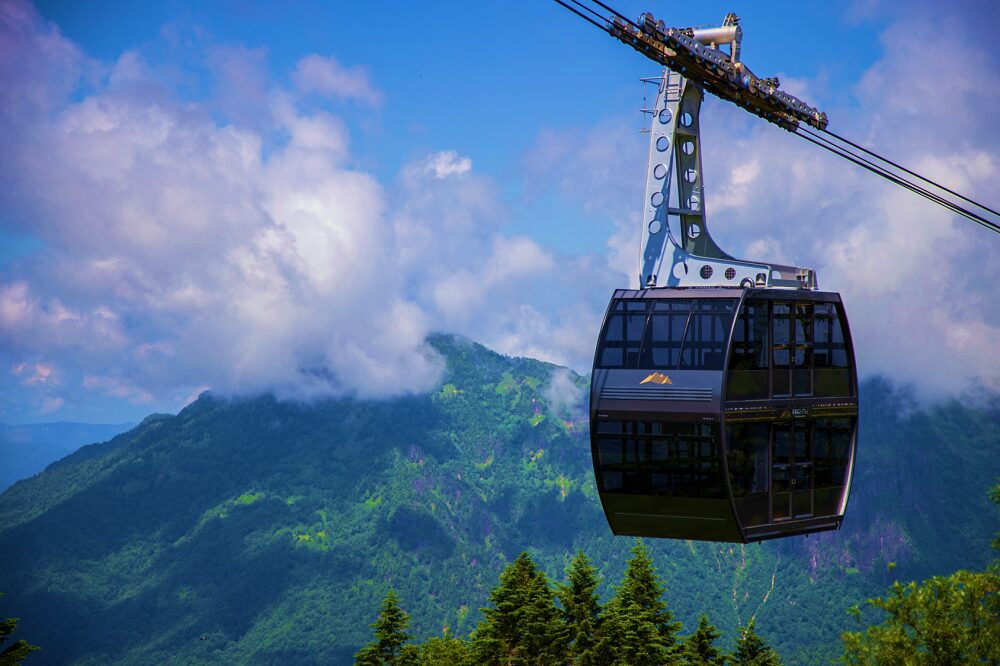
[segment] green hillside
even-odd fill
[[[370,638],[370,624],[388,587],[395,587],[419,640],[448,628],[462,634],[473,628],[502,567],[524,549],[557,581],[575,551],[583,548],[610,582],[619,581],[633,541],[610,536],[592,482],[585,410],[587,379],[535,360],[504,357],[462,338],[438,335],[431,341],[448,361],[447,376],[431,395],[383,401],[334,400],[308,406],[269,399],[227,400],[205,395],[176,416],[154,416],[109,442],[88,446],[0,496],[0,592],[6,592],[2,612],[22,618],[18,634],[43,647],[27,663],[349,663],[355,651]],[[970,407],[956,402],[922,410],[884,380],[863,386],[862,444],[848,518],[839,533],[747,546],[665,541],[648,544],[668,588],[668,603],[690,632],[704,610],[731,643],[737,624],[756,614],[757,627],[790,663],[832,656],[849,605],[885,589],[887,561],[899,563],[892,575],[904,579],[984,565],[990,557],[989,540],[1000,529],[986,493],[1000,473],[1000,399]]]

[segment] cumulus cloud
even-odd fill
[[[714,237],[735,255],[816,267],[821,287],[843,292],[850,316],[863,374],[886,373],[932,395],[961,390],[978,381],[1000,389],[1000,358],[995,351],[995,340],[1000,339],[1000,314],[993,286],[982,271],[1000,264],[1000,243],[982,229],[763,123],[743,131],[732,119],[733,111],[717,103],[709,105],[705,146],[706,180],[717,185],[708,191],[707,209]],[[1000,178],[1000,140],[994,132],[999,113],[991,102],[1000,92],[1000,78],[993,67],[969,69],[968,62],[996,62],[996,56],[964,38],[969,29],[959,17],[947,15],[933,21],[925,11],[897,18],[882,34],[883,55],[864,74],[853,91],[855,106],[830,105],[831,128],[973,198],[996,204],[995,184]]]
[[[472,161],[467,157],[460,157],[456,151],[450,150],[438,152],[432,155],[427,159],[426,166],[427,171],[439,179],[446,178],[450,176],[461,175],[470,171],[472,167]]]
[[[357,100],[373,106],[381,102],[382,94],[371,84],[366,68],[361,66],[345,67],[333,56],[324,56],[313,54],[300,60],[293,74],[295,85],[300,92],[318,94],[332,97]]]
[[[206,388],[229,395],[271,391],[283,397],[308,398],[336,395],[385,396],[428,390],[439,378],[443,362],[425,342],[431,330],[459,331],[509,352],[526,351],[555,360],[575,360],[558,348],[562,319],[548,313],[536,323],[554,338],[540,345],[528,342],[518,315],[526,294],[555,279],[556,257],[529,237],[503,234],[506,208],[496,183],[474,170],[471,158],[446,149],[415,158],[388,184],[352,166],[351,133],[342,118],[303,95],[334,96],[376,105],[381,97],[362,68],[345,68],[331,56],[306,56],[291,73],[291,89],[266,78],[266,51],[233,46],[207,48],[203,64],[216,82],[204,100],[185,99],[170,89],[140,50],[125,52],[111,64],[91,60],[25,2],[0,4],[0,53],[0,122],[6,157],[0,165],[2,221],[41,240],[41,251],[0,268],[0,360],[8,370],[0,381],[1,413],[11,415],[16,402],[30,403],[36,414],[58,412],[102,398],[135,404],[144,409],[175,409]],[[571,308],[565,321],[581,317]]]
[[[716,241],[735,256],[817,268],[821,287],[843,292],[864,374],[884,373],[909,383],[928,395],[959,391],[978,384],[1000,389],[1000,356],[995,349],[1000,333],[1000,303],[991,277],[1000,266],[1000,243],[987,232],[739,110],[708,95],[702,115],[707,218]],[[839,91],[827,104],[814,96],[831,93],[822,73],[813,79],[781,77],[784,87],[827,110],[834,130],[996,208],[996,183],[1000,181],[1000,138],[995,129],[1000,118],[994,100],[1000,97],[997,57],[969,25],[981,14],[968,8],[944,12],[921,10],[894,12],[881,38],[882,52],[851,89]],[[529,190],[556,193],[566,205],[601,210],[608,222],[610,264],[619,274],[619,286],[634,284],[640,237],[640,202],[645,148],[614,132],[630,123],[619,121],[590,128],[542,132],[528,158]]]
[[[436,381],[442,363],[423,341],[431,326],[427,314],[402,294],[403,278],[382,270],[391,260],[383,186],[370,175],[346,168],[350,136],[341,120],[325,112],[300,113],[292,94],[267,89],[256,74],[234,79],[235,62],[261,61],[261,52],[212,51],[217,67],[230,81],[223,89],[243,92],[245,102],[266,99],[273,124],[288,140],[265,151],[262,134],[235,124],[217,125],[206,103],[187,102],[160,87],[140,53],[128,52],[108,67],[90,61],[27,3],[9,2],[0,6],[2,62],[0,131],[5,145],[3,206],[11,218],[45,243],[41,253],[6,267],[0,278],[0,339],[14,379],[34,387],[49,387],[58,376],[66,392],[96,392],[144,404],[205,385],[222,392],[273,391],[296,398],[337,394],[388,395],[426,389]],[[294,79],[308,90],[376,101],[377,95],[360,70],[340,68],[332,58],[315,58],[302,61]],[[74,95],[81,77],[97,81],[84,95]],[[14,61],[34,64],[26,69],[10,67]]]
[[[19,401],[57,417],[97,396],[139,404],[144,409],[176,409],[206,387],[226,394],[268,391],[300,399],[348,393],[380,397],[428,389],[438,379],[443,363],[424,342],[430,330],[457,331],[502,351],[587,369],[610,290],[634,284],[646,144],[629,117],[610,118],[590,128],[544,129],[520,164],[525,200],[514,200],[468,156],[442,146],[403,165],[394,179],[384,180],[357,168],[351,147],[361,140],[326,101],[351,100],[375,107],[383,97],[362,67],[346,67],[331,55],[307,55],[281,80],[269,76],[266,51],[235,45],[207,47],[202,64],[213,84],[203,100],[176,93],[137,48],[105,63],[89,57],[23,1],[0,2],[0,201],[5,229],[37,238],[43,249],[0,267],[0,417]],[[1000,304],[988,278],[1000,269],[997,243],[972,226],[711,99],[703,110],[708,219],[721,246],[737,255],[817,267],[822,286],[844,292],[865,373],[882,372],[940,391],[964,388],[970,380],[997,386]],[[985,45],[963,41],[967,26],[951,18],[934,25],[920,14],[898,17],[883,35],[884,53],[850,92],[855,106],[828,105],[834,128],[975,196],[990,200],[1000,171],[995,100],[1000,94],[996,67],[967,68],[970,61],[997,62]],[[513,207],[552,195],[572,216],[588,215],[606,226],[607,252],[572,257],[537,236],[506,231]],[[825,90],[821,79],[789,82],[801,90]]]

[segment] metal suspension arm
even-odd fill
[[[800,121],[821,130],[827,127],[827,114],[780,90],[778,78],[759,79],[744,63],[739,61],[739,49],[742,33],[737,16],[729,14],[723,26],[708,29],[668,28],[649,13],[643,13],[636,24],[632,24],[617,16],[611,17],[606,28],[610,34],[652,60],[684,76],[709,92],[785,129],[794,132]],[[731,44],[731,51],[728,56],[716,47],[724,44]]]

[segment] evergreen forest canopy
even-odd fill
[[[349,664],[372,638],[371,624],[391,589],[409,616],[413,641],[464,637],[487,621],[498,578],[526,554],[537,573],[558,582],[580,550],[600,569],[596,591],[605,609],[614,599],[635,542],[610,536],[593,484],[585,408],[587,379],[536,360],[504,357],[462,338],[436,335],[431,341],[448,361],[447,375],[434,393],[387,401],[333,400],[308,406],[269,399],[225,400],[206,394],[176,416],[157,415],[110,441],[86,447],[0,495],[0,589],[5,613],[21,618],[17,633],[44,649],[29,656],[28,664],[282,662]],[[861,444],[848,515],[842,531],[749,546],[671,541],[646,541],[649,558],[667,587],[671,618],[693,633],[704,613],[722,636],[713,643],[727,653],[753,617],[756,631],[789,663],[825,663],[843,651],[839,633],[854,626],[848,609],[884,592],[893,580],[913,580],[985,568],[991,559],[990,538],[1000,527],[986,495],[1000,474],[1000,400],[993,396],[973,406],[954,401],[923,409],[885,380],[874,379],[862,385]]]
[[[678,634],[681,628],[663,598],[665,590],[646,547],[638,540],[612,599],[602,606],[596,591],[601,577],[582,551],[576,554],[566,571],[567,580],[553,592],[546,577],[525,552],[505,568],[498,584],[489,595],[490,607],[482,609],[483,618],[469,641],[445,633],[417,645],[408,643],[412,637],[405,631],[410,620],[392,589],[387,593],[374,625],[375,639],[356,654],[357,666],[409,665],[431,666],[563,664],[650,666],[673,664],[680,666],[722,666],[728,662],[740,666],[780,666],[779,656],[755,631],[753,618],[740,631],[732,655],[724,654],[715,643],[720,634],[702,613],[696,630],[682,639]]]
[[[756,631],[754,616],[739,631],[733,651],[727,655],[715,644],[720,634],[703,613],[693,633],[679,639],[680,622],[676,622],[664,599],[665,589],[641,540],[637,540],[622,581],[610,602],[602,605],[596,592],[601,577],[581,550],[566,569],[566,583],[557,583],[555,594],[528,554],[523,553],[500,574],[500,582],[489,595],[490,607],[481,609],[484,617],[467,641],[447,632],[415,645],[406,631],[410,620],[393,589],[388,592],[374,624],[375,639],[355,655],[357,666],[427,666],[580,664],[590,666],[780,666],[781,658]],[[844,653],[838,662],[854,666],[973,664],[1000,664],[1000,559],[996,559],[986,572],[957,571],[949,576],[936,576],[921,583],[893,583],[887,596],[868,600],[867,607],[882,613],[867,628],[842,634]],[[864,624],[862,609],[856,605],[849,610],[859,624]],[[1000,506],[1000,483],[992,490],[992,500]],[[1000,550],[1000,534],[992,546]]]

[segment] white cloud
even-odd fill
[[[746,131],[728,122],[733,114],[716,101],[703,110],[706,180],[719,183],[708,192],[706,206],[714,238],[738,256],[816,267],[822,288],[841,291],[848,307],[863,374],[885,373],[934,394],[961,390],[978,381],[1000,389],[1000,360],[994,346],[1000,332],[1000,311],[987,267],[1000,265],[1000,245],[993,234],[761,122]],[[1000,139],[994,131],[1000,115],[992,101],[1000,91],[1000,79],[995,68],[968,69],[968,61],[996,62],[996,58],[965,40],[962,50],[951,46],[963,41],[963,26],[952,18],[933,24],[922,16],[900,18],[883,34],[884,53],[861,78],[855,91],[858,107],[829,109],[832,129],[977,199],[995,202]]]
[[[585,396],[586,388],[577,384],[569,371],[561,367],[553,372],[548,384],[543,390],[543,394],[551,411],[557,416],[573,421],[584,420],[588,418],[582,406],[585,402]]]
[[[1000,304],[992,277],[1000,267],[1000,242],[991,234],[745,113],[708,95],[702,113],[707,218],[714,238],[735,256],[817,268],[821,287],[842,292],[847,304],[864,374],[885,373],[931,393],[957,392],[977,382],[1000,389],[1000,357],[995,348],[1000,335]],[[829,108],[830,128],[997,208],[996,183],[1000,181],[1000,138],[998,134],[1000,86],[996,56],[981,42],[968,40],[976,13],[935,17],[928,11],[899,13],[883,35],[884,51],[859,80],[855,89],[839,92],[857,106]],[[600,211],[610,223],[608,263],[619,274],[618,287],[633,284],[640,239],[640,202],[645,150],[613,129],[628,126],[628,119],[587,129],[542,132],[525,162],[530,194],[556,193],[566,206]],[[822,73],[813,80],[782,78],[782,85],[811,102],[811,91],[824,91],[830,86]],[[517,343],[530,350],[529,339],[549,333],[529,333],[531,317],[526,317]]]
[[[382,98],[363,68],[346,68],[331,56],[306,56],[291,73],[292,89],[267,79],[266,52],[237,46],[211,48],[205,65],[216,78],[204,101],[184,99],[166,88],[138,49],[107,65],[91,60],[24,2],[0,2],[0,53],[18,56],[0,58],[0,203],[7,214],[1,222],[41,238],[45,249],[0,269],[0,357],[17,392],[29,392],[36,409],[60,410],[99,394],[174,409],[204,387],[228,394],[272,390],[283,396],[390,395],[428,389],[438,378],[442,363],[423,342],[430,330],[456,331],[501,350],[587,369],[608,295],[635,282],[645,146],[630,117],[611,118],[592,127],[542,131],[520,165],[528,202],[555,194],[570,215],[589,215],[607,225],[608,253],[569,257],[534,236],[503,229],[518,202],[453,149],[417,155],[388,183],[356,167],[348,126],[316,98],[352,99],[375,106]],[[993,344],[1000,332],[1000,304],[991,285],[1000,260],[993,238],[775,129],[710,100],[703,111],[708,218],[719,245],[740,255],[817,267],[822,287],[843,291],[866,372],[878,371],[941,390],[959,389],[975,379],[995,385],[1000,372]],[[854,90],[861,109],[830,109],[834,128],[973,195],[990,200],[999,174],[996,100],[1000,84],[995,68],[967,69],[968,58],[996,62],[990,53],[946,47],[963,36],[951,23],[938,28],[941,46],[928,47],[911,35],[929,35],[927,23],[902,18],[885,35],[885,52]],[[825,85],[809,80],[794,83],[804,91]],[[940,88],[926,89],[928,70]],[[926,368],[946,368],[928,378]]]
[[[263,79],[266,52],[238,47],[210,48],[208,63],[219,88],[203,102],[181,99],[163,86],[139,50],[127,52],[108,67],[88,60],[24,3],[11,4],[22,20],[4,23],[0,36],[24,61],[49,63],[28,73],[3,68],[1,131],[8,157],[0,166],[2,206],[45,243],[43,250],[0,271],[0,333],[4,359],[23,369],[10,377],[37,392],[35,408],[57,410],[104,396],[158,408],[177,408],[206,387],[225,395],[272,391],[283,397],[307,398],[352,393],[368,397],[424,391],[436,383],[443,363],[424,341],[431,330],[460,331],[509,353],[527,353],[562,362],[579,362],[600,311],[564,305],[550,311],[523,302],[569,286],[574,277],[557,275],[557,258],[530,237],[501,233],[507,209],[496,183],[473,170],[472,159],[449,149],[417,157],[388,185],[351,166],[350,133],[340,117],[302,102],[303,92],[315,92],[377,103],[379,97],[361,68],[344,69],[332,57],[304,57],[292,75],[298,89],[285,90]],[[213,115],[223,92],[266,106],[262,113],[240,116],[237,103],[222,110],[232,122],[220,124]],[[93,79],[84,95],[60,78],[68,70]],[[19,94],[33,88],[49,91],[33,98]],[[577,325],[584,319],[590,333],[581,337]],[[241,63],[253,70],[240,76]]]
[[[433,174],[437,178],[441,179],[451,176],[459,176],[469,172],[472,167],[472,161],[467,157],[460,157],[456,151],[450,150],[438,152],[432,155],[427,159],[426,166],[428,172]]]
[[[334,56],[323,56],[312,54],[300,60],[293,75],[293,79],[298,90],[304,93],[314,92],[323,95],[348,99],[355,99],[371,105],[377,105],[381,102],[382,94],[370,83],[367,71],[363,66],[346,67],[339,63]]]
[[[293,96],[279,90],[267,92],[271,126],[289,139],[265,152],[263,136],[254,130],[214,122],[206,104],[181,100],[159,88],[139,53],[125,53],[111,68],[105,83],[76,98],[71,84],[59,83],[64,72],[95,67],[24,3],[4,3],[5,19],[0,37],[24,62],[49,62],[27,73],[5,68],[0,86],[6,93],[0,125],[8,157],[0,170],[5,187],[3,205],[46,242],[45,250],[0,274],[0,329],[5,355],[17,359],[56,358],[65,390],[94,391],[141,403],[206,385],[222,393],[273,390],[288,396],[328,395],[351,391],[364,395],[388,395],[428,389],[438,377],[442,364],[423,341],[431,326],[427,316],[401,293],[402,278],[383,273],[394,251],[384,209],[384,188],[370,175],[344,167],[349,151],[348,133],[341,119],[323,111],[300,112]],[[296,81],[311,90],[377,100],[361,70],[340,70],[332,59],[314,58],[300,62]],[[46,384],[48,362],[34,361],[19,379],[33,386]],[[259,60],[261,54],[229,51],[227,57]],[[59,92],[31,98],[21,94],[35,89]],[[32,114],[23,107],[31,102],[45,107]],[[243,81],[259,95],[266,85]]]

